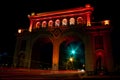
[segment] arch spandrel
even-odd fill
[[[51,43],[52,42],[51,38],[54,36],[50,33],[46,34],[48,33],[44,34],[38,33],[40,34],[34,34],[31,36],[31,40],[32,46],[34,42],[39,38],[46,38],[50,39]]]

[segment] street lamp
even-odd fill
[[[70,64],[69,62],[70,66],[70,69],[74,69],[74,65],[73,64],[74,58],[72,57],[69,58]]]
[[[71,62],[73,62],[73,57],[70,57],[69,60]]]

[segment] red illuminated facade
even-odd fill
[[[71,9],[48,12],[38,13],[33,13],[30,15],[28,15],[29,21],[30,19],[30,24],[29,29],[20,29],[17,35],[17,39],[15,52],[14,59],[14,67],[34,68],[40,69],[39,68],[43,61],[40,57],[42,53],[42,52],[46,54],[45,58],[48,54],[51,59],[51,69],[54,70],[59,70],[59,66],[60,57],[59,59],[60,51],[60,47],[63,42],[69,43],[71,41],[78,41],[82,43],[83,43],[84,47],[85,66],[85,70],[88,71],[100,70],[103,68],[107,69],[108,71],[112,71],[113,69],[112,49],[111,46],[111,37],[110,32],[111,34],[111,28],[110,21],[108,20],[106,20],[98,22],[92,22],[92,13],[94,10],[94,9],[91,5],[87,4],[86,3],[85,7],[80,7]],[[49,53],[45,53],[40,46],[44,47],[44,50],[48,49],[42,44],[50,43],[52,48],[49,48],[51,52]],[[50,53],[52,53],[52,56],[50,56]]]

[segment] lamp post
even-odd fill
[[[73,69],[74,68],[73,63],[74,59],[75,58],[71,57],[69,59],[71,66],[70,64],[70,69]]]

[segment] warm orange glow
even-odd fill
[[[30,26],[29,32],[32,32],[32,28]]]
[[[104,25],[109,25],[109,22],[111,21],[107,20],[102,21],[104,22]]]
[[[90,17],[90,13],[87,13],[87,26],[91,26]]]
[[[36,22],[36,28],[39,28],[40,26],[40,22],[38,22],[40,21]]]
[[[85,7],[88,8],[92,6],[90,4],[86,4]]]
[[[20,29],[18,29],[18,33],[21,33],[23,31]]]
[[[39,20],[41,24],[42,23],[42,25],[38,26],[36,26],[36,28],[43,27],[47,27],[47,23],[49,27],[50,26],[54,26],[51,24],[53,24],[55,23],[54,27],[55,26],[61,26],[61,21],[62,21],[63,24],[62,25],[66,25],[64,26],[68,25],[68,21],[70,20],[65,18],[70,17],[71,17],[73,21],[70,22],[70,25],[75,25],[76,23],[75,24],[74,19],[75,21],[74,16],[78,16],[82,17],[83,14],[83,17],[86,13],[87,17],[87,20],[81,20],[83,21],[81,23],[83,24],[85,22],[85,25],[87,23],[87,26],[91,26],[90,19],[91,14],[94,9],[90,4],[86,4],[85,7],[80,7],[68,9],[55,11],[47,12],[40,13],[36,13],[34,12],[30,14],[32,15],[28,15],[28,19],[29,18],[31,22],[30,23],[29,32],[32,32],[33,27],[35,26],[34,23],[35,21],[33,20],[37,19],[38,22]],[[50,21],[51,25],[50,25],[48,22],[50,20],[55,20],[55,22],[51,23]],[[58,19],[62,17],[64,19],[62,20],[64,21]],[[45,23],[44,24],[42,22],[45,21],[47,22]],[[88,21],[86,22],[84,21]],[[60,21],[57,21],[58,20]]]
[[[36,14],[34,12],[30,14],[33,16]]]
[[[73,62],[73,58],[72,57],[69,59],[72,63]]]
[[[92,12],[94,10],[93,6],[92,8],[90,4],[86,4],[85,7],[80,7],[68,9],[56,11],[46,12],[42,13],[38,13],[34,16],[30,16],[33,17],[46,17],[53,16],[57,15],[55,16],[59,15],[66,15],[64,14],[68,15],[68,12],[70,14],[71,13],[72,15],[76,15],[78,14],[74,14],[75,12],[81,14],[84,12],[88,11]],[[60,16],[60,17],[61,17],[62,16]]]
[[[29,17],[30,17],[29,13],[28,16]]]

